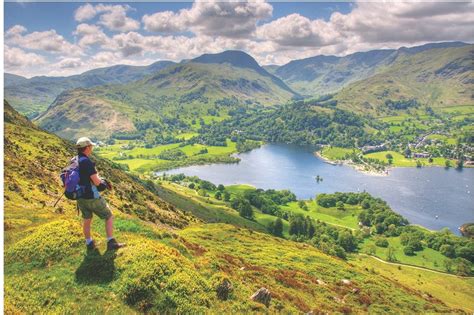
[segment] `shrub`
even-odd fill
[[[379,238],[375,241],[375,245],[379,247],[382,247],[387,248],[389,245],[389,243],[387,239],[385,238]]]
[[[33,233],[14,244],[6,253],[5,257],[7,261],[15,261],[30,262],[36,265],[43,266],[55,261],[59,261],[66,257],[71,255],[74,251],[83,241],[81,228],[78,223],[65,220],[61,220],[45,224],[35,229]]]
[[[210,288],[207,282],[194,270],[194,266],[185,258],[175,250],[164,245],[144,239],[140,239],[129,245],[116,260],[117,268],[120,273],[120,277],[115,285],[116,289],[127,304],[134,306],[142,312],[163,313],[204,313],[209,304]]]

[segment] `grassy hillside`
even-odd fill
[[[148,66],[137,66],[119,65],[103,68],[94,69],[80,74],[67,77],[52,77],[42,76],[34,77],[29,79],[6,73],[5,76],[5,97],[14,108],[21,113],[26,115],[31,118],[35,117],[45,111],[58,95],[67,90],[83,87],[84,88],[102,85],[124,83],[138,80],[173,64],[173,62],[167,61],[159,61]]]
[[[106,195],[116,214],[117,237],[127,243],[127,247],[116,252],[103,252],[102,221],[94,220],[94,236],[99,242],[99,252],[86,252],[81,233],[80,219],[76,214],[72,203],[64,201],[56,210],[49,205],[61,193],[56,175],[72,153],[68,143],[35,127],[5,104],[5,294],[5,309],[7,313],[137,313],[150,312],[159,313],[288,312],[292,313],[323,310],[329,312],[386,312],[393,313],[448,312],[453,310],[438,299],[428,296],[386,278],[325,254],[308,245],[295,243],[231,225],[219,224],[202,224],[158,197],[150,183],[143,183],[103,160],[97,160],[99,170],[115,184],[115,191]],[[261,287],[268,288],[272,297],[268,307],[251,300],[250,296]],[[216,291],[224,282],[225,278],[231,285],[226,301],[217,297]],[[189,225],[181,231],[172,229]]]
[[[68,165],[70,159],[77,153],[71,143],[39,129],[26,119],[11,108],[8,103],[4,103],[5,115],[5,148],[4,163],[5,171],[4,175],[5,185],[5,224],[15,226],[18,219],[22,221],[27,213],[31,217],[24,223],[28,225],[38,221],[38,223],[57,216],[61,217],[66,213],[75,213],[75,208],[74,204],[64,199],[56,209],[52,207],[55,201],[62,193],[59,177],[60,170]],[[179,210],[159,198],[151,185],[123,172],[119,166],[103,159],[94,158],[101,175],[111,180],[114,185],[114,190],[105,194],[113,208],[129,214],[134,214],[143,219],[158,224],[165,224],[176,227],[183,227],[191,220]]]
[[[469,96],[464,92],[468,86],[461,87],[466,84],[472,84],[468,78],[467,73],[462,76],[462,72],[472,71],[472,66],[469,62],[472,58],[472,45],[459,42],[448,42],[444,43],[434,43],[408,48],[376,50],[364,52],[359,52],[342,57],[322,55],[299,60],[294,60],[282,66],[272,69],[273,73],[279,77],[292,88],[296,91],[304,95],[318,96],[345,91],[339,100],[350,102],[352,93],[357,92],[364,95],[357,98],[359,110],[362,103],[367,107],[365,95],[377,99],[377,96],[384,98],[385,88],[389,88],[395,97],[398,93],[405,97],[419,97],[421,93],[429,99],[430,97],[435,101],[462,103]],[[425,91],[418,91],[423,87],[423,83],[428,83]],[[450,87],[439,85],[442,81],[446,81]],[[349,86],[354,86],[349,91],[345,90]],[[383,86],[377,89],[371,85]],[[374,103],[367,101],[371,106]],[[455,90],[449,91],[454,86]]]
[[[348,85],[339,92],[336,97],[339,107],[357,111],[368,112],[380,116],[392,112],[386,105],[387,100],[395,101],[415,99],[420,104],[436,108],[437,107],[463,105],[472,103],[471,92],[473,88],[472,75],[473,68],[472,61],[474,55],[473,44],[463,47],[430,49],[415,54],[400,52],[392,64],[380,68],[376,74],[367,78]]]
[[[139,130],[144,135],[153,129],[157,133],[182,130],[192,130],[193,121],[207,115],[224,116],[237,107],[282,104],[296,95],[287,88],[281,88],[282,81],[268,74],[264,75],[253,69],[236,67],[226,63],[221,64],[191,62],[172,66],[142,80],[122,85],[113,85],[88,89],[75,90],[61,94],[49,108],[36,120],[40,126],[66,138],[75,138],[87,127],[92,137],[104,139],[115,133],[126,131],[130,132]]]

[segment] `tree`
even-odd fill
[[[194,189],[195,187],[195,183],[190,183],[188,187],[191,189]]]
[[[444,266],[447,272],[451,272],[452,270],[453,263],[451,259],[445,259],[444,262]]]
[[[386,248],[390,245],[389,244],[388,240],[384,237],[380,237],[376,239],[375,244],[376,246]]]
[[[413,247],[414,246],[408,245],[404,247],[404,254],[408,256],[412,256],[415,255],[415,251]]]
[[[362,199],[361,206],[364,209],[369,209],[370,207],[370,201],[368,199],[364,199],[363,201]]]
[[[367,246],[366,250],[367,254],[371,255],[375,255],[376,253],[376,246],[373,244],[371,244]]]
[[[217,188],[218,190],[222,192],[223,190],[224,192],[225,188],[222,184],[219,184]]]
[[[230,193],[226,191],[224,191],[224,201],[228,202],[230,199]]]
[[[395,253],[395,249],[391,246],[389,246],[387,250],[387,260],[391,262],[396,261]]]
[[[467,260],[463,258],[456,258],[455,262],[456,264],[456,274],[458,275],[465,276],[469,276],[471,273],[471,263]]]
[[[341,201],[337,201],[336,205],[338,210],[345,210],[344,203]]]
[[[222,193],[219,191],[218,190],[215,194],[215,198],[219,200],[223,199],[222,198]]]
[[[252,217],[253,219],[253,211],[252,207],[248,201],[244,199],[243,199],[239,201],[241,202],[240,203],[238,207],[239,215],[243,217],[251,219]]]
[[[451,166],[451,161],[449,160],[445,160],[445,166],[446,168],[450,168]]]
[[[447,257],[452,258],[454,258],[456,254],[454,249],[453,246],[452,246],[448,244],[443,244],[445,245],[441,245],[439,249],[440,253]]]
[[[303,200],[299,200],[301,201],[298,201],[298,204],[299,208],[303,209],[305,205],[305,202]]]
[[[412,152],[410,148],[408,147],[407,147],[404,152],[404,156],[408,158],[411,157]]]
[[[276,236],[281,237],[283,236],[283,220],[282,222],[281,218],[277,218],[275,221],[270,223],[269,227],[270,233],[271,233]]]
[[[350,252],[354,251],[357,247],[357,243],[354,236],[348,231],[343,231],[345,232],[340,233],[338,239],[338,245],[340,245],[345,251]]]

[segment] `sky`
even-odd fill
[[[268,2],[261,0],[234,2],[206,1],[176,3],[78,2],[69,3],[5,2],[4,67],[7,72],[29,77],[40,75],[58,76],[78,74],[91,69],[119,64],[147,65],[160,60],[179,61],[196,57],[205,53],[215,53],[231,49],[237,49],[249,53],[262,65],[276,64],[281,65],[293,60],[324,54],[341,56],[360,51],[420,45],[429,42],[454,41],[474,42],[474,2],[337,2],[333,3],[313,2]]]

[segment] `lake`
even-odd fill
[[[259,188],[268,189],[288,189],[295,193],[299,199],[309,199],[319,193],[348,192],[359,192],[366,191],[387,201],[392,209],[405,217],[412,223],[417,224],[436,230],[446,227],[459,235],[458,227],[467,222],[474,222],[474,168],[460,170],[437,167],[411,168],[396,168],[391,170],[388,176],[375,176],[362,173],[357,171],[350,166],[329,164],[314,156],[312,151],[308,148],[291,145],[277,144],[268,144],[250,152],[239,154],[240,163],[232,164],[215,164],[185,167],[167,171],[167,174],[183,173],[189,176],[197,176],[217,184],[229,185],[234,184],[249,184]],[[323,182],[317,183],[315,179],[316,175],[322,176]]]

